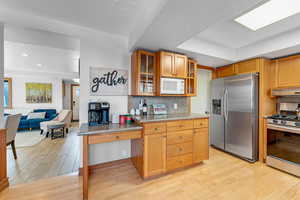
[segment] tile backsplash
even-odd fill
[[[128,112],[133,108],[137,109],[141,99],[146,99],[146,100],[148,107],[154,104],[164,104],[166,105],[168,114],[174,114],[185,113],[189,113],[190,111],[190,102],[189,97],[147,97],[133,96],[129,96],[128,99]],[[177,104],[177,109],[174,108],[174,104]]]

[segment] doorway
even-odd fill
[[[71,103],[72,117],[72,121],[79,121],[79,105],[80,89],[80,85],[78,84],[71,84]]]

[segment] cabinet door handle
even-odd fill
[[[160,129],[156,128],[153,130],[157,131]]]

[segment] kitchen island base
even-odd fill
[[[96,128],[88,128],[86,127],[81,130],[80,136],[83,136],[83,167],[82,171],[83,179],[83,198],[84,200],[88,199],[89,179],[90,170],[97,167],[89,166],[89,145],[123,140],[131,140],[131,160],[133,164],[142,178],[145,179],[161,176],[181,169],[185,169],[201,163],[209,158],[208,129],[208,117],[198,117],[194,116],[191,118],[179,120],[169,120],[165,119],[160,121],[153,121],[153,119],[149,122],[145,121],[141,122],[137,121],[137,124],[126,128],[122,127],[107,127],[107,130],[103,129],[97,131]]]

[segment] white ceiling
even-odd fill
[[[146,0],[76,0],[50,0],[46,1],[40,0],[0,0],[0,5],[7,8],[17,11],[32,13],[35,15],[53,19],[81,26],[116,34],[129,35],[130,32],[138,19],[138,17],[148,5],[152,1]]]
[[[200,39],[202,39],[213,42],[226,47],[233,48],[240,48],[245,46],[277,35],[300,27],[300,14],[297,15],[293,16],[286,19],[270,25],[256,31],[253,31],[232,20],[228,20],[217,24],[208,28],[197,35]]]
[[[78,66],[79,52],[70,50],[54,48],[45,46],[41,46],[29,44],[18,43],[7,41],[5,41],[4,46],[5,72],[9,73],[17,71],[18,72],[27,72],[36,73],[38,72],[43,73],[47,73],[47,75],[55,74],[61,74],[61,77],[66,78],[79,77],[77,76],[78,70]],[[29,56],[24,57],[23,54],[27,54]]]
[[[54,0],[50,1],[32,0],[0,0],[0,20],[8,24],[16,25],[60,33],[80,38],[84,37],[95,38],[105,34],[120,41],[127,41],[129,50],[140,48],[156,50],[165,49],[185,53],[189,56],[197,59],[199,63],[204,65],[219,66],[245,59],[263,56],[271,58],[299,52],[300,48],[300,15],[293,16],[254,32],[232,21],[237,17],[262,4],[268,0],[228,0],[224,1],[216,0],[191,0],[187,1],[177,0],[93,0],[86,1],[82,0]]]

